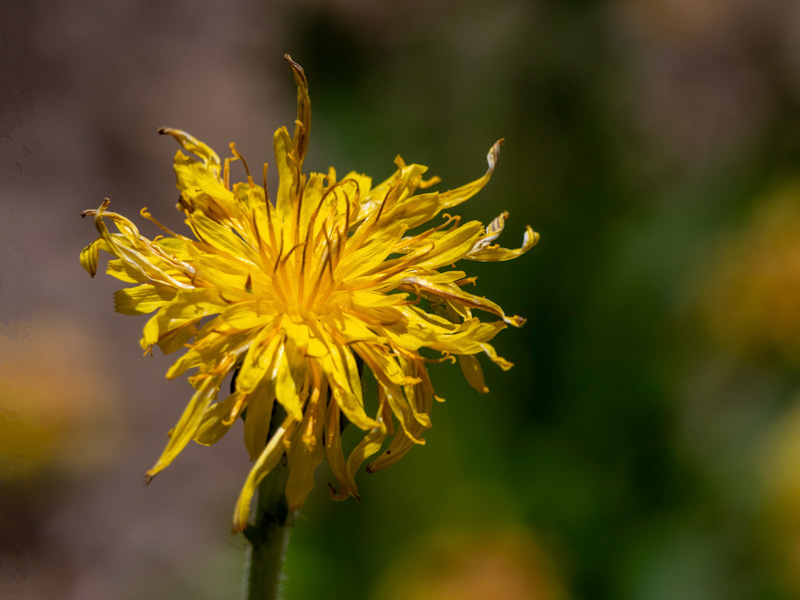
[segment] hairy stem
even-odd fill
[[[281,571],[292,521],[285,495],[285,491],[288,474],[287,458],[284,456],[279,463],[263,480],[259,485],[254,520],[244,529],[244,534],[250,544],[247,555],[247,575],[245,600],[276,600],[280,599]]]

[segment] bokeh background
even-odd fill
[[[485,364],[491,394],[481,397],[464,382],[457,367],[432,366],[433,383],[447,403],[435,406],[427,444],[385,471],[359,477],[363,501],[330,502],[325,466],[294,529],[286,569],[286,598],[363,600],[426,599],[800,599],[800,35],[800,5],[794,0],[496,0],[492,2],[324,0],[197,2],[5,1],[0,8],[0,141],[0,597],[38,599],[235,598],[241,591],[244,539],[230,535],[231,510],[250,465],[237,431],[212,448],[192,446],[148,488],[142,482],[190,394],[188,383],[163,379],[172,357],[142,357],[138,342],[144,319],[114,314],[112,296],[119,283],[101,274],[92,281],[78,264],[78,253],[96,234],[78,213],[111,197],[113,209],[134,218],[142,206],[173,227],[181,227],[172,167],[175,143],[155,134],[159,125],[187,130],[224,154],[231,140],[251,163],[272,162],[272,131],[295,118],[295,87],[282,55],[289,51],[308,74],[314,115],[308,168],[364,171],[379,180],[391,174],[395,155],[430,166],[447,190],[484,173],[486,151],[499,136],[507,140],[490,186],[458,212],[485,221],[509,209],[504,245],[514,247],[529,222],[543,237],[534,251],[512,263],[470,265],[481,291],[529,322],[496,338],[500,353],[517,364],[508,374]],[[158,233],[138,219],[146,235]]]

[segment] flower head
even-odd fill
[[[480,392],[487,392],[477,354],[484,353],[504,370],[512,365],[497,355],[489,342],[505,325],[522,326],[523,318],[506,315],[497,304],[462,289],[475,280],[449,266],[460,260],[497,261],[513,259],[533,247],[539,236],[528,226],[521,249],[511,250],[494,245],[508,213],[501,214],[488,227],[445,214],[434,227],[423,225],[473,196],[487,183],[496,165],[500,142],[488,154],[489,169],[482,178],[451,191],[417,193],[439,181],[421,178],[427,167],[396,160],[397,172],[377,186],[365,175],[350,173],[339,180],[333,167],[325,174],[303,172],[311,119],[307,82],[302,68],[288,57],[298,89],[298,113],[293,137],[282,126],[273,137],[279,185],[274,204],[267,195],[265,163],[262,186],[255,182],[246,163],[231,143],[232,156],[223,162],[208,146],[182,131],[161,128],[160,133],[172,136],[190,156],[179,150],[174,163],[181,197],[178,204],[195,239],[167,230],[143,208],[141,215],[159,225],[168,235],[149,240],[125,217],[108,211],[109,201],[83,214],[93,216],[101,237],[81,251],[81,264],[94,276],[100,249],[112,254],[107,272],[120,280],[138,285],[115,292],[116,311],[128,315],[155,313],[145,325],[141,345],[145,350],[157,345],[166,353],[189,348],[166,373],[170,379],[196,368],[189,379],[195,390],[157,463],[147,473],[148,480],[168,466],[191,439],[210,446],[223,436],[246,408],[244,440],[254,464],[241,493],[234,515],[235,531],[246,526],[250,502],[260,480],[286,455],[290,471],[286,493],[290,509],[299,509],[313,486],[313,471],[325,456],[340,485],[336,499],[359,495],[353,476],[366,459],[379,451],[388,436],[393,436],[386,450],[369,465],[370,472],[398,461],[414,444],[422,444],[434,394],[425,363],[457,358],[469,383]],[[345,458],[340,439],[343,419],[367,433]],[[369,413],[362,394],[362,369],[370,370],[377,382],[377,406]],[[234,159],[243,161],[248,181],[230,185],[229,166]],[[235,371],[235,389],[227,398],[216,400],[224,379]],[[440,353],[438,360],[421,355],[423,347]],[[494,320],[483,323],[473,311],[491,314]],[[274,415],[282,415],[279,423],[269,425]]]

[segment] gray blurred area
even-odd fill
[[[516,262],[465,266],[479,277],[477,291],[529,320],[524,328],[500,333],[497,349],[517,366],[507,373],[484,363],[490,395],[479,396],[446,364],[430,367],[435,387],[448,402],[435,405],[427,443],[384,472],[358,474],[363,501],[329,501],[325,466],[292,534],[284,593],[290,599],[480,598],[484,599],[800,599],[800,285],[800,41],[800,4],[792,0],[607,0],[379,3],[354,0],[251,2],[40,1],[0,3],[0,418],[0,598],[81,600],[237,597],[241,591],[244,539],[229,534],[233,506],[250,464],[238,429],[211,448],[192,445],[147,487],[142,482],[191,394],[187,382],[163,378],[175,356],[143,357],[138,342],[145,319],[115,314],[112,295],[122,284],[100,272],[93,280],[78,264],[79,251],[96,237],[93,223],[79,214],[110,197],[111,209],[132,219],[148,237],[160,232],[137,214],[145,205],[164,225],[184,231],[172,166],[175,141],[155,134],[160,125],[186,130],[226,156],[231,141],[252,165],[272,161],[272,132],[295,119],[295,90],[284,52],[305,67],[314,113],[307,168],[365,172],[378,181],[392,173],[394,156],[430,166],[445,190],[481,176],[491,143],[506,138],[497,172],[486,189],[457,212],[486,222],[508,209],[504,246],[517,247],[528,222],[543,236],[538,246]]]

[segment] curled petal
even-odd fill
[[[453,190],[441,194],[441,209],[445,210],[458,205],[469,199],[479,192],[489,181],[496,167],[499,158],[500,148],[505,141],[500,138],[491,148],[487,155],[488,168],[485,174],[479,179]]]
[[[511,260],[518,257],[532,249],[538,243],[540,236],[530,226],[526,226],[522,246],[518,249],[513,250],[502,248],[498,245],[492,245],[493,241],[502,233],[505,221],[508,217],[508,213],[504,212],[492,221],[487,227],[484,236],[478,240],[470,252],[464,257],[471,260],[486,262],[494,262]]]
[[[417,288],[434,296],[449,300],[467,307],[480,309],[494,314],[502,318],[505,323],[516,327],[520,327],[526,322],[524,318],[517,316],[507,317],[501,307],[495,303],[485,298],[476,296],[465,292],[456,286],[448,286],[437,284],[423,277],[407,277],[403,279],[403,290],[407,285],[409,289],[413,290]]]
[[[295,123],[294,142],[296,156],[301,165],[307,152],[311,121],[310,99],[309,97],[307,80],[303,69],[299,64],[292,60],[291,56],[286,53],[285,57],[293,71],[294,79],[298,89],[297,104],[297,119]]]
[[[219,156],[208,146],[187,133],[177,129],[162,127],[158,129],[158,133],[162,135],[169,135],[175,138],[178,143],[186,150],[195,154],[200,157],[203,164],[207,168],[218,177],[219,176],[220,162]]]
[[[102,249],[108,252],[110,252],[108,245],[102,238],[98,238],[82,250],[80,254],[80,262],[83,268],[93,277],[94,277],[97,271],[99,256],[99,251]]]

